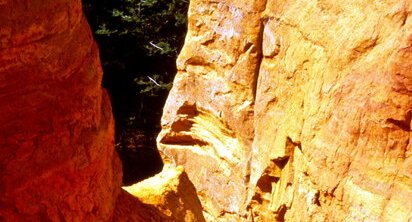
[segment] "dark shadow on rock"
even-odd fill
[[[162,171],[163,166],[163,162],[159,153],[156,147],[156,143],[152,135],[146,135],[143,131],[135,130],[128,130],[123,132],[118,138],[119,139],[118,143],[116,147],[120,158],[122,162],[123,170],[123,185],[130,185],[145,179],[154,175]]]

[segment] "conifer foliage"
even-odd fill
[[[188,0],[83,0],[84,10],[100,49],[101,59],[104,72],[103,86],[108,89],[111,96],[116,125],[116,146],[120,152],[130,148],[134,148],[138,144],[155,149],[154,139],[159,130],[162,109],[176,71],[175,61],[184,41],[186,31]],[[144,139],[136,134],[143,134]],[[136,142],[134,138],[140,138]]]

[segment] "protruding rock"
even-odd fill
[[[159,138],[159,147],[163,153],[170,157],[178,164],[183,164],[191,180],[196,186],[199,196],[206,210],[206,215],[233,215],[242,214],[246,209],[246,190],[248,182],[247,178],[253,133],[253,103],[257,77],[261,56],[261,38],[259,34],[262,30],[260,14],[264,7],[263,1],[238,1],[233,0],[222,2],[191,1],[189,9],[189,30],[187,34],[185,45],[180,54],[177,63],[179,70],[175,80],[174,85],[166,104],[162,121],[163,129]]]
[[[206,213],[214,220],[244,219],[248,217],[256,221],[286,220],[295,221],[325,221],[394,220],[405,221],[412,220],[412,159],[411,155],[412,79],[412,37],[411,2],[406,0],[396,1],[308,1],[304,0],[292,1],[213,1],[192,0],[189,12],[189,30],[186,41],[178,60],[178,73],[164,110],[158,144],[163,153],[178,164],[184,165],[197,190]]]
[[[152,207],[161,212],[158,216],[162,221],[193,221],[200,222],[205,221],[202,212],[202,207],[197,195],[196,190],[181,166],[175,168],[169,165],[165,165],[162,172],[152,177],[133,185],[122,188],[146,205],[146,207]]]

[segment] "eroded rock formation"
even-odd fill
[[[157,197],[158,202],[144,203],[137,198],[121,190],[121,165],[114,150],[113,120],[108,96],[101,88],[102,72],[98,54],[98,50],[83,14],[80,0],[20,0],[14,1],[0,0],[0,222],[31,221],[172,221],[176,218],[197,218],[201,213],[201,207],[193,186],[181,169],[173,184],[179,185],[179,189],[162,184],[164,193],[175,191],[184,198],[182,202],[187,204],[174,208],[172,216],[162,212],[163,208],[176,206],[161,201],[182,200],[178,199]],[[198,215],[192,213],[193,209],[197,209]],[[183,191],[180,186],[191,188]]]
[[[412,168],[411,145],[412,89],[412,3],[407,0],[362,1],[348,0],[333,1],[321,0],[214,1],[192,0],[189,11],[189,29],[184,47],[177,62],[179,70],[164,110],[161,133],[158,138],[159,149],[173,162],[184,166],[199,195],[208,220],[299,221],[335,221],[390,220],[405,221],[412,220]]]
[[[122,188],[146,205],[159,210],[161,217],[154,221],[189,221],[204,222],[205,220],[203,216],[201,203],[197,197],[196,190],[181,166],[176,167],[168,165],[165,165],[161,173],[138,183]],[[136,221],[148,221],[146,220],[133,220]],[[132,211],[129,215],[134,215]]]
[[[176,164],[183,165],[201,200],[206,220],[295,221],[351,221],[368,220],[405,221],[412,220],[412,168],[411,145],[412,91],[412,3],[406,0],[358,1],[351,0],[327,1],[323,0],[273,1],[214,1],[192,0],[190,8],[187,40],[178,61],[179,72],[165,108],[158,144],[165,157]],[[113,147],[113,122],[108,98],[100,87],[101,71],[97,49],[82,13],[80,1],[74,0],[0,1],[0,221],[135,221],[202,220],[193,187],[181,168],[176,168],[156,190],[149,183],[135,186],[155,195],[146,197],[145,191],[137,198],[120,189],[121,168]]]
[[[113,122],[109,100],[101,88],[100,81],[102,73],[97,48],[82,12],[80,1],[54,0],[32,1],[23,0],[11,1],[0,1],[0,114],[0,148],[0,220],[9,221],[99,221],[111,218],[121,183],[121,167],[113,148]]]

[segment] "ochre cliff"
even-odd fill
[[[0,221],[99,221],[111,218],[121,183],[121,167],[113,147],[113,122],[110,105],[107,95],[101,89],[100,81],[102,73],[97,48],[82,12],[80,1],[54,0],[30,1],[26,0],[12,1],[0,1],[0,148]]]
[[[160,187],[163,193],[152,191],[144,192],[156,201],[145,203],[139,199],[139,195],[133,196],[121,190],[121,182],[122,172],[120,163],[114,149],[113,121],[109,98],[101,87],[102,72],[97,48],[83,14],[80,0],[0,0],[0,221],[8,222],[31,221],[35,222],[54,221],[180,221],[184,218],[193,218],[199,221],[203,219],[200,203],[196,196],[196,191],[182,168],[168,178]],[[164,209],[170,209],[171,214],[163,213]],[[177,201],[182,206],[175,207]],[[175,201],[172,205],[166,201]],[[167,193],[170,196],[159,196]]]
[[[405,0],[358,1],[352,0],[216,1],[192,0],[189,13],[189,30],[185,45],[178,60],[178,73],[164,111],[158,145],[166,159],[185,168],[165,169],[162,173],[128,189],[131,194],[121,190],[121,167],[113,147],[113,123],[109,101],[100,84],[102,74],[97,49],[81,10],[81,3],[77,0],[0,0],[0,221],[202,221],[201,203],[206,221],[412,221],[412,169],[411,146],[412,90],[412,2]],[[196,200],[195,191],[202,202]]]
[[[332,1],[324,0],[262,0],[240,1],[235,0],[217,1],[191,0],[189,12],[189,29],[184,46],[177,61],[178,73],[165,107],[162,119],[162,130],[158,138],[158,146],[166,158],[179,165],[183,165],[196,188],[207,220],[293,221],[412,221],[412,171],[411,142],[412,92],[412,3],[407,0],[369,0],[365,1],[345,0]]]

